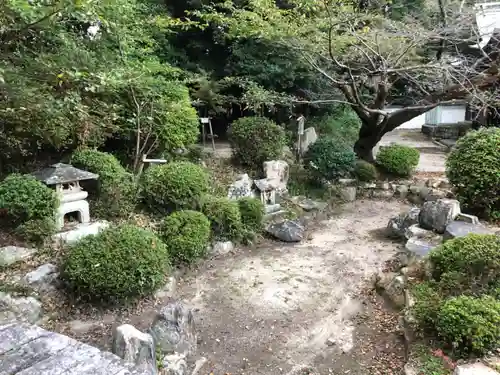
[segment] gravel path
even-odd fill
[[[385,340],[395,341],[398,350],[402,348],[396,337],[391,337],[387,332],[397,326],[394,322],[381,331],[372,326],[373,317],[370,311],[377,310],[377,301],[362,294],[366,282],[397,250],[399,245],[384,239],[380,232],[390,218],[407,207],[400,202],[358,201],[345,206],[342,214],[319,225],[309,241],[294,245],[276,245],[208,261],[198,270],[186,275],[178,284],[178,298],[195,308],[200,337],[199,354],[208,357],[213,374],[287,374],[294,366],[313,365],[323,374],[365,374],[381,356],[373,354],[382,341],[383,350],[388,350]],[[371,348],[367,348],[368,338],[381,333]]]

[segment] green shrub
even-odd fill
[[[493,235],[481,235],[471,234],[467,236],[455,238],[446,242],[437,248],[433,249],[429,254],[429,259],[432,264],[432,275],[434,279],[441,283],[443,289],[478,294],[488,293],[492,286],[500,277],[500,237]]]
[[[198,205],[203,194],[208,191],[209,177],[205,169],[198,165],[183,160],[178,162],[173,162],[159,166],[150,167],[145,172],[142,180],[143,186],[142,190],[149,204],[158,208],[170,209],[175,208],[194,208]]]
[[[161,235],[166,245],[170,255],[176,260],[189,263],[201,257],[206,253],[206,249],[209,243],[211,231],[210,221],[203,213],[189,210],[177,211],[166,217],[161,226]]]
[[[455,147],[449,155],[446,162],[446,174],[451,184],[455,187],[457,196],[465,208],[473,209],[490,216],[496,211],[500,213],[500,128],[489,128],[467,133],[467,135],[459,139]]]
[[[244,197],[239,199],[238,200],[239,208],[242,222],[244,226],[251,230],[260,230],[261,228],[264,216],[265,210],[264,206],[260,199],[249,197]]]
[[[21,224],[15,228],[16,234],[20,236],[28,242],[39,245],[43,245],[46,239],[47,239],[57,232],[54,218],[50,217],[40,219],[35,219],[29,220]]]
[[[357,180],[364,182],[369,182],[373,181],[377,179],[377,169],[374,165],[363,160],[358,160],[355,162],[353,174]]]
[[[0,208],[6,211],[9,224],[14,227],[32,220],[55,220],[55,213],[59,205],[59,201],[55,191],[33,177],[29,175],[11,174],[0,182]]]
[[[118,217],[123,217],[133,212],[137,204],[138,198],[138,188],[136,183],[132,174],[126,171],[117,158],[110,154],[93,149],[78,149],[72,155],[71,162],[74,166],[90,172],[98,174],[99,178],[95,188],[91,183],[83,182],[85,188],[96,191],[97,197],[92,201],[94,214],[98,216],[111,218]]]
[[[355,155],[352,149],[346,148],[338,143],[337,140],[330,138],[320,138],[313,144],[309,148],[304,157],[304,161],[307,168],[319,179],[335,180],[339,178],[347,176],[353,169],[355,161]]]
[[[257,169],[261,169],[264,161],[276,159],[281,156],[283,148],[286,144],[286,138],[284,129],[269,119],[262,117],[242,117],[231,124],[230,139],[233,149],[234,156],[240,163]]]
[[[391,145],[389,146],[381,147],[376,158],[378,163],[383,169],[392,174],[406,177],[411,175],[415,170],[419,162],[420,157],[420,153],[416,148],[400,145]]]
[[[243,230],[242,219],[237,200],[231,200],[224,197],[217,197],[208,195],[203,198],[202,205],[202,212],[207,216],[211,223],[212,230],[215,236],[216,237],[222,239],[237,240],[241,238]]]
[[[168,253],[165,245],[154,233],[128,224],[108,228],[94,236],[85,237],[70,247],[64,262],[62,275],[72,290],[81,298],[90,299],[118,300],[140,296],[148,295],[162,285],[169,263]]]
[[[421,327],[425,329],[434,329],[438,313],[442,303],[442,297],[436,285],[432,282],[423,282],[413,286],[412,290],[412,294],[414,297],[415,304],[411,308],[412,313],[415,318]]]
[[[317,117],[313,117],[307,120],[307,125],[315,128],[320,137],[326,137],[335,139],[340,144],[344,145],[345,147],[352,148],[358,138],[361,122],[358,116],[351,108],[345,107],[340,107],[332,113]]]
[[[490,296],[484,296],[480,298],[475,298],[467,296],[458,296],[450,299],[444,302],[439,311],[436,324],[436,327],[439,334],[446,342],[463,353],[485,354],[489,351],[497,348],[500,344],[500,301]]]

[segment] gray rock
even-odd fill
[[[283,192],[287,190],[287,185],[289,177],[289,166],[287,162],[282,160],[270,160],[272,161],[267,161],[263,163],[263,169],[267,178],[276,181],[276,191]]]
[[[500,375],[499,372],[496,371],[488,367],[482,363],[477,363],[462,365],[460,365],[456,367],[454,372],[453,375]]]
[[[48,289],[57,279],[59,275],[57,271],[57,266],[47,263],[28,273],[24,276],[23,281],[28,285],[36,287],[40,287],[44,289]]]
[[[141,332],[131,325],[125,324],[116,328],[113,338],[112,352],[127,362],[136,365],[137,369],[155,374],[157,369],[155,350],[155,345],[151,335]]]
[[[413,364],[408,363],[404,365],[403,372],[404,370],[404,375],[417,375],[419,374],[419,370],[412,365]]]
[[[314,211],[320,211],[326,208],[327,204],[328,203],[316,201],[303,196],[297,196],[291,198],[292,202],[296,204],[300,207],[305,211],[307,212]]]
[[[376,284],[377,288],[381,290],[383,295],[396,307],[403,307],[405,303],[405,296],[404,292],[405,288],[405,280],[404,276],[391,272],[392,273],[381,273],[378,275]]]
[[[160,310],[153,322],[150,330],[153,337],[163,353],[179,353],[188,356],[195,355],[197,348],[197,339],[194,319],[192,310],[180,303],[175,302],[167,305]]]
[[[405,245],[405,249],[409,252],[413,254],[418,257],[422,257],[427,255],[430,251],[440,245],[442,242],[441,236],[434,239],[430,238],[425,238],[411,237]]]
[[[37,249],[20,247],[16,246],[8,246],[0,248],[0,267],[6,267],[21,261],[24,261],[30,258],[38,251]]]
[[[158,299],[162,299],[167,297],[172,298],[176,295],[177,287],[177,282],[176,277],[172,276],[167,279],[167,281],[164,286],[155,293],[155,297]],[[209,251],[212,251],[212,248],[210,246]]]
[[[373,198],[380,199],[389,199],[393,197],[394,193],[392,190],[373,190],[371,195]]]
[[[244,197],[253,197],[253,192],[252,188],[254,181],[246,174],[241,174],[235,182],[230,185],[228,191],[228,199],[236,199]]]
[[[224,255],[229,253],[235,249],[233,242],[229,241],[218,241],[213,244],[212,249],[212,253],[215,255]]]
[[[431,237],[435,234],[432,231],[420,228],[417,223],[405,229],[405,237],[407,240],[413,237],[420,238],[424,238]]]
[[[425,198],[426,201],[437,201],[438,199],[442,199],[447,197],[447,193],[444,191],[436,189],[431,189]]]
[[[453,221],[447,225],[443,237],[445,241],[451,239],[459,237],[467,236],[469,234],[495,234],[493,231],[484,226],[480,224],[473,224],[461,221]]]
[[[407,185],[397,185],[394,187],[395,195],[395,196],[399,197],[404,198],[408,195],[408,192],[409,190]]]
[[[402,213],[395,217],[390,219],[388,223],[387,228],[391,237],[404,238],[406,229],[413,225],[418,223],[418,216],[419,218],[420,209],[416,207],[412,207],[408,212]]]
[[[460,213],[456,218],[455,220],[469,223],[474,224],[479,224],[479,220],[477,216],[468,214]]]
[[[300,242],[304,237],[305,227],[297,220],[285,220],[284,222],[269,225],[266,229],[267,232],[276,238],[282,241],[287,242]]]
[[[265,210],[265,214],[268,214],[276,212],[280,210],[281,209],[281,205],[278,203],[274,204],[265,205],[264,210]]]
[[[356,185],[357,180],[356,179],[352,179],[342,178],[338,180],[338,183],[341,185],[348,186],[352,186]]]
[[[439,233],[444,233],[446,226],[456,218],[460,212],[460,205],[457,200],[447,199],[439,199],[436,201],[425,202],[419,214],[419,223],[421,227],[425,229],[434,230]]]
[[[186,360],[186,356],[182,354],[175,353],[175,354],[168,355],[163,358],[163,364],[162,375],[188,375],[188,368]]]
[[[356,187],[352,186],[340,186],[338,190],[341,199],[346,202],[354,202],[356,199],[356,191],[357,191]]]
[[[42,303],[33,297],[14,297],[7,293],[0,292],[0,324],[4,324],[15,321],[34,323],[38,322],[42,316]]]

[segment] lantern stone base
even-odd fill
[[[76,200],[78,201],[65,202],[61,202],[56,214],[56,221],[57,229],[59,230],[63,229],[64,225],[64,218],[67,214],[76,212],[78,215],[78,221],[82,224],[90,223],[89,204],[86,200]]]
[[[75,228],[68,231],[58,233],[53,236],[53,240],[58,244],[70,244],[75,242],[81,239],[86,236],[91,235],[95,235],[109,226],[109,223],[105,221],[99,221],[97,222],[81,224],[78,224]]]

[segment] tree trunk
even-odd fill
[[[376,124],[371,124],[363,121],[361,128],[359,132],[358,140],[354,143],[354,151],[359,159],[364,160],[370,163],[374,163],[375,159],[374,160],[373,149],[381,139],[383,134],[379,135],[377,131],[378,130]]]

